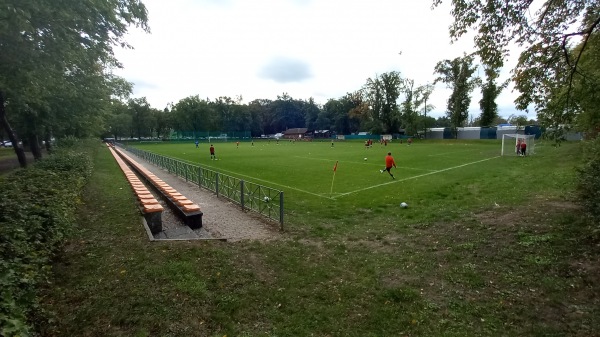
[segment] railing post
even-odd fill
[[[202,169],[199,165],[198,170],[198,186],[201,187],[202,187]]]
[[[178,162],[179,161],[175,160],[175,174],[177,178],[179,175],[178,166]]]
[[[189,164],[184,164],[185,166],[184,165],[185,169],[185,178],[186,182],[188,182],[188,178]]]
[[[283,191],[280,191],[279,200],[280,198],[280,228],[282,232],[284,229],[284,195]]]
[[[240,202],[242,210],[245,210],[244,197],[244,181],[242,180],[240,180]]]
[[[216,191],[215,191],[218,199],[219,196],[219,174],[217,171],[215,175],[216,183],[215,181]]]

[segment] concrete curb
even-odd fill
[[[196,238],[174,239],[167,239],[169,238],[162,239],[158,239],[154,238],[146,221],[144,217],[141,217],[143,225],[145,229],[148,236],[148,238],[150,242],[166,241],[222,241],[226,242],[229,240],[226,238]]]

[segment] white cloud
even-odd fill
[[[256,0],[252,1],[226,0],[143,0],[149,11],[151,34],[132,29],[127,39],[135,50],[117,50],[116,55],[126,68],[115,72],[135,84],[135,97],[146,96],[153,107],[162,109],[170,102],[174,103],[190,95],[213,99],[222,96],[242,96],[246,102],[259,98],[273,99],[285,92],[295,99],[315,98],[318,104],[360,89],[368,78],[392,70],[400,71],[403,77],[414,79],[417,85],[432,83],[435,77],[432,70],[439,60],[454,58],[472,50],[472,40],[468,37],[450,45],[448,30],[451,20],[448,7],[441,7],[431,11],[431,1],[356,0]],[[439,84],[430,100],[437,107],[432,116],[443,115],[449,91]],[[515,95],[507,89],[499,98],[499,106],[510,106]],[[478,110],[479,93],[475,90],[471,109]]]

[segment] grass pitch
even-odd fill
[[[574,174],[579,155],[578,143],[554,147],[543,144],[536,148],[536,156],[498,158],[500,143],[496,141],[445,141],[416,142],[409,147],[395,143],[366,150],[360,142],[312,143],[256,142],[253,149],[249,143],[214,143],[219,161],[210,161],[207,143],[196,149],[193,144],[138,144],[140,148],[210,167],[221,172],[262,183],[285,191],[286,231],[284,239],[266,242],[148,242],[128,185],[105,147],[99,147],[95,160],[95,170],[84,197],[79,216],[80,230],[71,240],[55,269],[54,285],[46,289],[42,308],[55,316],[41,327],[44,336],[507,336],[596,336],[600,328],[598,245],[590,241],[581,212],[571,200]],[[384,155],[390,150],[397,160],[396,181],[381,173]],[[330,190],[335,161],[339,161],[332,194]],[[398,206],[403,200],[410,205],[405,210]]]
[[[208,149],[211,144],[203,143],[197,149],[193,143],[156,144],[135,144],[138,148],[178,159],[243,179],[266,185],[284,191],[286,213],[303,216],[309,214],[320,219],[335,218],[353,219],[353,215],[369,210],[376,212],[391,212],[391,216],[418,218],[424,220],[445,217],[465,208],[510,205],[525,201],[532,192],[531,186],[535,186],[535,190],[542,191],[558,181],[548,181],[547,177],[557,174],[555,157],[551,155],[558,150],[541,144],[536,149],[537,154],[529,157],[500,156],[500,141],[492,140],[457,141],[453,140],[416,142],[411,145],[394,143],[384,146],[377,143],[367,149],[362,142],[335,142],[333,148],[330,142],[295,142],[270,140],[254,142],[254,146],[249,142],[230,142],[214,143],[218,160],[211,160]],[[392,170],[395,181],[386,173],[379,173],[384,166],[384,157],[390,151],[394,157],[398,168]],[[402,201],[408,203],[409,209],[402,210],[399,206]],[[338,165],[334,176],[333,167],[337,161]],[[292,218],[292,222],[303,221]]]

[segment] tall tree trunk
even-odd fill
[[[39,145],[39,141],[37,135],[33,134],[30,134],[28,138],[30,148],[35,160],[41,160],[42,158],[42,154],[41,149]]]
[[[0,89],[0,126],[5,130],[10,141],[12,142],[14,150],[16,154],[21,167],[26,169],[27,163],[25,153],[23,147],[19,144],[19,140],[16,134],[11,127],[7,119],[5,107],[6,101],[5,102],[4,92]]]

